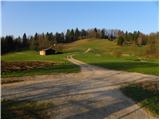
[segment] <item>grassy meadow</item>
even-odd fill
[[[128,46],[118,46],[116,42],[117,41],[111,41],[104,39],[83,39],[85,40],[80,40],[72,43],[68,43],[63,46],[64,48],[64,53],[62,54],[50,55],[44,56],[40,56],[38,52],[34,51],[29,51],[17,52],[6,54],[1,57],[2,61],[10,62],[19,61],[38,61],[51,62],[55,62],[56,64],[52,66],[40,68],[35,68],[31,70],[25,71],[2,72],[2,77],[16,77],[32,75],[48,74],[59,73],[64,73],[77,72],[81,70],[78,66],[74,65],[66,60],[67,55],[73,55],[73,57],[77,59],[85,62],[89,64],[95,65],[109,69],[120,70],[132,72],[137,72],[147,74],[158,75],[158,60],[159,59],[154,56],[150,55],[147,54],[147,46],[143,46],[139,47],[134,45]]]
[[[130,46],[118,46],[116,42],[106,40],[96,39],[90,39],[88,40],[80,40],[76,42],[69,44],[66,47],[68,52],[72,52],[74,57],[85,62],[102,67],[109,69],[120,70],[132,72],[137,72],[147,74],[158,75],[158,58],[157,58],[153,55],[154,56],[147,54],[147,52],[148,46],[143,46],[139,47],[134,45]]]
[[[1,73],[2,77],[16,77],[27,76],[38,75],[49,74],[64,73],[79,72],[80,70],[79,66],[73,64],[67,61],[65,57],[66,57],[67,54],[47,55],[49,56],[40,56],[38,52],[34,51],[22,51],[24,52],[19,52],[11,53],[4,55],[1,58],[1,60],[7,62],[20,62],[33,61],[50,62],[54,62],[55,64],[50,66],[38,68],[36,68],[29,70],[11,71],[3,72]]]

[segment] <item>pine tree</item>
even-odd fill
[[[75,40],[78,40],[80,36],[80,30],[79,32],[78,28],[76,28],[75,33]]]
[[[105,31],[105,29],[102,29],[101,32],[101,38],[104,39],[106,38]]]
[[[23,39],[23,47],[24,49],[28,48],[28,42],[27,37],[25,32],[23,35],[22,41]]]

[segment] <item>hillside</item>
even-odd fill
[[[56,71],[63,71],[62,69],[66,68],[65,69],[64,71],[69,71],[73,72],[75,67],[77,72],[77,66],[69,63],[65,58],[70,55],[71,55],[75,58],[85,62],[91,64],[103,67],[109,69],[120,70],[132,72],[141,72],[139,73],[158,75],[158,59],[154,54],[147,54],[148,47],[147,45],[139,47],[135,45],[125,46],[118,46],[116,41],[111,41],[104,39],[82,39],[84,40],[79,40],[71,43],[67,43],[63,45],[64,50],[62,51],[65,53],[61,54],[44,56],[40,56],[38,52],[32,51],[27,51],[10,53],[5,55],[2,55],[2,61],[8,61],[12,62],[21,61],[37,61],[48,62],[52,62],[56,63]],[[26,75],[34,75],[31,73],[38,74],[46,74],[54,72],[54,66],[53,69],[47,68],[45,66],[45,69],[41,68],[39,71],[39,68],[32,71],[28,74]],[[2,77],[9,76],[22,76],[29,72],[17,71],[18,72],[4,73],[2,71]]]
[[[158,75],[158,58],[155,57],[154,52],[152,56],[152,54],[147,54],[148,46],[143,46],[139,47],[135,45],[127,46],[118,46],[116,42],[115,41],[111,41],[104,39],[84,39],[86,40],[81,40],[65,45],[65,51],[68,53],[73,54],[74,57],[85,62],[107,68],[112,69],[119,70],[123,70],[133,72],[138,72],[147,74],[151,74]]]

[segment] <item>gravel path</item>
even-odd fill
[[[46,109],[51,118],[75,118],[73,119],[79,118],[83,119],[84,118],[96,118],[94,119],[113,118],[153,118],[149,113],[145,111],[134,102],[130,99],[123,95],[119,89],[123,85],[133,82],[148,81],[154,80],[158,80],[158,76],[139,74],[141,73],[132,73],[120,71],[110,70],[105,69],[98,67],[92,66],[77,60],[69,56],[67,59],[75,64],[80,65],[81,69],[80,73],[63,74],[53,75],[44,75],[31,77],[11,78],[4,78],[7,79],[16,79],[23,80],[22,82],[18,82],[10,84],[2,84],[2,99],[26,100],[33,100],[45,102],[53,102],[56,106]]]

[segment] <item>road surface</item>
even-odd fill
[[[158,80],[158,76],[139,74],[141,73],[132,73],[120,71],[110,70],[105,69],[84,63],[69,56],[67,59],[71,62],[80,66],[82,71],[79,73],[62,74],[54,75],[44,75],[31,77],[11,78],[14,79],[24,80],[25,81],[8,84],[2,84],[2,99],[12,99],[21,101],[22,100],[31,100],[47,102],[53,102],[56,106],[44,110],[47,111],[51,118],[71,118],[75,119],[78,118],[82,119],[84,118],[88,119],[93,118],[97,119],[110,118],[129,118],[127,119],[136,118],[154,118],[151,115],[133,101],[125,96],[119,89],[123,85],[134,82]],[[5,79],[11,79],[10,77]]]

